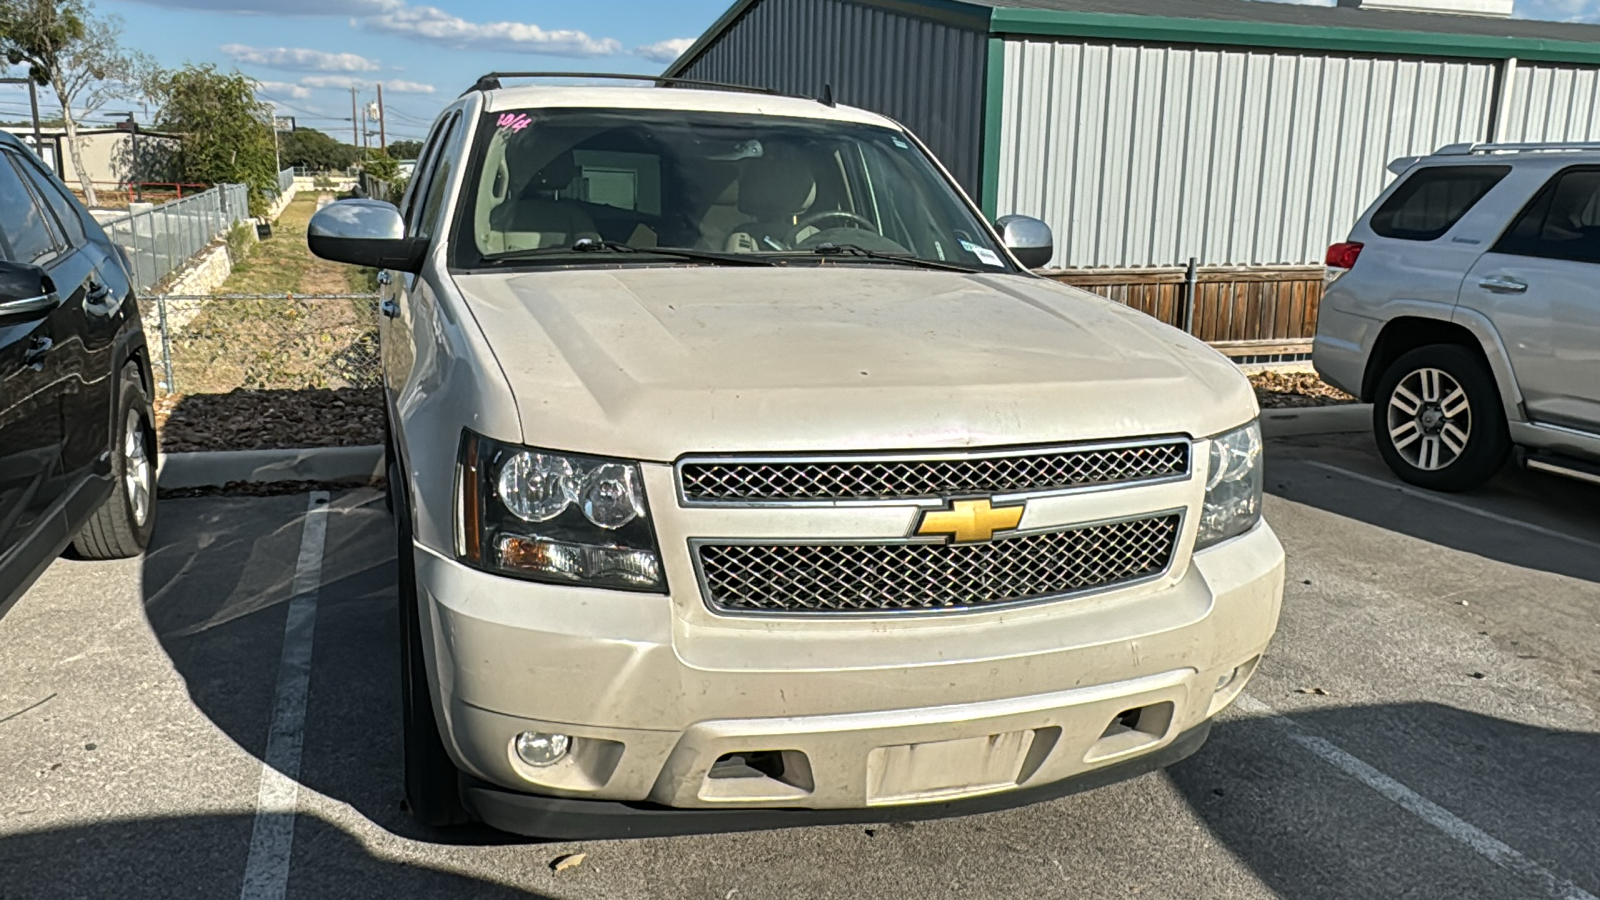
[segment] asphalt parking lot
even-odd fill
[[[1445,898],[1577,898],[1600,895],[1600,489],[1510,470],[1473,496],[1433,497],[1399,488],[1362,435],[1288,438],[1269,443],[1267,514],[1289,551],[1289,582],[1280,634],[1255,681],[1197,756],[1167,772],[1044,805],[963,819],[874,828],[854,826],[578,845],[531,844],[477,829],[443,835],[414,827],[400,807],[392,534],[379,492],[336,492],[322,508],[308,495],[165,501],[153,551],[129,563],[58,562],[0,624],[0,897],[583,897],[830,898],[834,897]],[[556,874],[550,862],[575,851],[588,854],[582,864]],[[308,518],[326,529],[319,554],[305,536]]]

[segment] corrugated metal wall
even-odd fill
[[[1177,265],[1192,257],[1211,265],[1319,264],[1329,244],[1341,239],[1390,178],[1384,166],[1395,157],[1428,152],[1451,142],[1486,139],[1496,70],[1493,62],[1357,57],[1308,53],[1054,41],[1006,40],[997,211],[1038,216],[1051,224],[1057,235],[1057,267]]]
[[[1600,68],[1519,62],[1511,80],[1510,95],[1499,139],[1507,142],[1530,141],[1600,141]]]
[[[681,73],[683,77],[760,86],[802,95],[819,96],[824,84],[831,84],[837,101],[888,115],[908,126],[926,142],[962,185],[975,197],[981,181],[981,137],[988,36],[984,32],[923,18],[859,6],[842,0],[763,0],[748,11]]]

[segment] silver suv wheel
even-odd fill
[[[1388,399],[1388,433],[1395,449],[1408,463],[1424,471],[1438,471],[1456,462],[1469,444],[1472,430],[1472,407],[1466,391],[1450,374],[1440,369],[1431,367],[1413,370],[1396,384]]]

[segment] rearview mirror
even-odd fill
[[[391,203],[367,199],[337,201],[324,207],[310,219],[307,233],[308,247],[316,256],[332,261],[374,268],[418,272],[427,247],[426,240],[406,237],[403,220],[397,208]]]
[[[59,304],[59,298],[52,280],[42,268],[31,265],[0,261],[0,319],[47,311]]]
[[[1038,219],[1020,215],[1008,215],[997,220],[995,226],[1001,235],[1003,244],[1008,248],[1021,264],[1030,269],[1040,268],[1048,264],[1054,256],[1052,231],[1046,223]]]

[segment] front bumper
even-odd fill
[[[470,778],[461,793],[467,808],[485,823],[500,830],[543,839],[570,841],[660,837],[798,827],[937,819],[998,811],[1048,801],[1128,780],[1176,764],[1196,752],[1210,735],[1209,719],[1154,751],[1099,767],[1060,781],[957,800],[906,805],[849,809],[762,808],[758,809],[680,809],[645,803],[569,799],[516,793]]]
[[[1284,551],[1264,523],[1245,535],[1195,555],[1170,579],[1057,603],[963,615],[842,621],[708,620],[673,598],[531,584],[484,574],[419,548],[416,555],[425,645],[436,713],[446,745],[458,766],[475,780],[467,798],[488,821],[519,832],[544,827],[546,811],[566,808],[549,798],[706,810],[862,810],[868,820],[882,820],[899,807],[921,816],[965,800],[1010,805],[1049,787],[1069,791],[1093,774],[1147,759],[1158,766],[1220,710],[1242,690],[1275,630],[1283,589]],[[558,732],[574,737],[570,754],[556,765],[534,769],[516,757],[511,742],[522,731]],[[712,777],[717,760],[754,751],[780,755],[782,774],[735,778]]]

